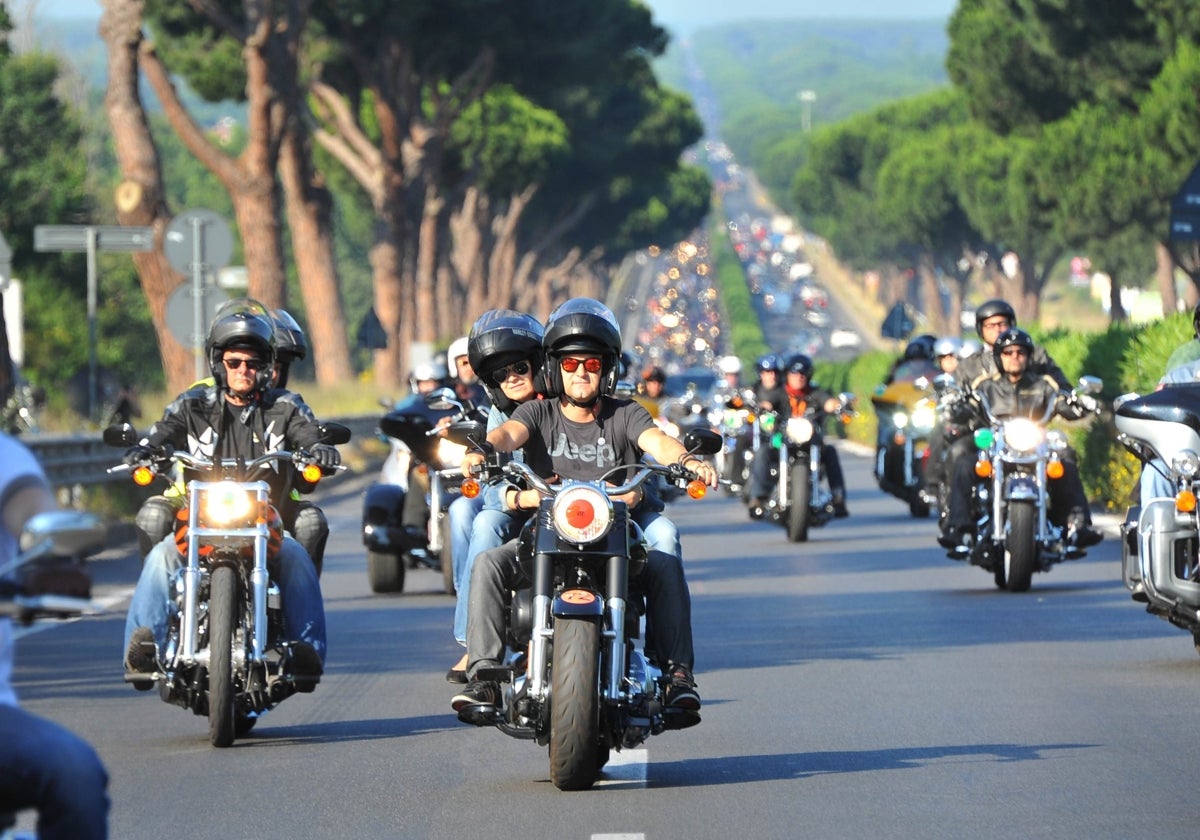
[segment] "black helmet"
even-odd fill
[[[993,299],[985,302],[975,309],[975,322],[977,334],[982,338],[982,323],[990,318],[1002,315],[1008,318],[1010,327],[1015,327],[1017,323],[1016,314],[1012,306],[1002,299]]]
[[[643,381],[653,381],[661,384],[666,382],[666,375],[663,369],[658,366],[652,366],[645,371],[642,375]]]
[[[611,394],[615,388],[622,343],[619,325],[611,310],[598,301],[587,298],[572,298],[556,308],[547,319],[543,341],[543,348],[548,359],[553,361],[547,372],[548,385],[555,394],[562,395],[562,373],[556,360],[572,353],[589,353],[598,355],[604,364],[601,374],[600,394]]]
[[[762,356],[757,359],[755,367],[759,373],[766,371],[773,371],[777,373],[781,371],[783,366],[783,362],[777,354],[770,353]]]
[[[264,390],[270,385],[272,370],[275,360],[275,336],[271,316],[258,302],[246,299],[242,306],[232,306],[228,303],[219,310],[210,327],[206,347],[211,372],[216,382],[224,391],[228,386],[225,369],[222,359],[224,352],[231,349],[244,349],[258,354],[265,361],[265,367],[257,373],[257,390]]]
[[[804,354],[795,354],[787,358],[784,368],[786,373],[800,373],[810,378],[813,371],[813,362],[811,358]]]
[[[936,343],[936,339],[933,335],[927,334],[923,334],[911,339],[905,348],[903,356],[905,360],[921,359],[934,360],[934,348]]]
[[[305,359],[308,351],[306,339],[303,331],[295,319],[285,309],[276,309],[271,313],[275,336],[276,354],[280,362],[289,363]]]
[[[495,309],[484,313],[473,324],[467,340],[467,355],[472,367],[493,403],[505,413],[510,413],[514,405],[492,381],[492,374],[520,360],[529,359],[535,379],[543,366],[542,340],[544,335],[543,326],[532,316],[510,309]]]
[[[1001,333],[992,347],[993,356],[999,370],[1002,350],[1008,347],[1015,346],[1024,348],[1028,355],[1032,355],[1034,344],[1032,337],[1026,332],[1017,328],[1011,328]]]

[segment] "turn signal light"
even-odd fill
[[[1064,473],[1064,468],[1062,462],[1058,461],[1051,461],[1047,463],[1046,470],[1047,477],[1051,479],[1057,479],[1062,477]]]
[[[978,477],[983,478],[991,477],[993,471],[991,462],[988,460],[977,460],[975,467],[975,472]]]
[[[465,478],[461,484],[461,488],[463,496],[470,499],[476,498],[481,491],[481,486],[478,480],[471,478]]]
[[[132,476],[133,482],[139,486],[148,486],[154,478],[155,474],[148,466],[139,466],[133,470]]]
[[[322,477],[322,472],[320,467],[315,464],[306,464],[303,468],[301,472],[303,479],[308,482],[314,484],[318,483]]]
[[[707,492],[707,484],[698,480],[688,481],[686,491],[689,497],[695,499],[700,499],[706,496]]]
[[[1197,504],[1197,499],[1195,493],[1190,490],[1181,490],[1176,497],[1176,506],[1178,511],[1186,513],[1190,513],[1196,510]]]

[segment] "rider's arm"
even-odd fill
[[[710,486],[716,486],[717,476],[715,469],[697,456],[688,454],[686,449],[680,441],[662,431],[657,426],[652,426],[641,433],[637,439],[637,446],[661,464],[667,465],[679,462],[688,469],[694,472]]]

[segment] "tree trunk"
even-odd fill
[[[1123,307],[1121,300],[1121,293],[1120,284],[1115,276],[1110,275],[1110,323],[1117,324],[1126,321],[1128,316]]]
[[[300,288],[308,321],[308,334],[318,384],[331,385],[353,380],[353,372],[334,252],[331,215],[332,199],[320,176],[312,170],[309,145],[300,125],[296,120],[285,137],[280,157],[280,172],[287,199],[287,214]]]
[[[142,51],[143,0],[102,0],[103,8],[99,29],[107,50],[107,84],[105,105],[122,180],[116,200],[117,220],[124,225],[153,227],[158,248],[150,252],[134,252],[132,256],[148,306],[157,339],[169,393],[182,392],[194,378],[195,363],[191,348],[184,346],[168,329],[165,322],[166,303],[170,293],[184,281],[170,266],[161,249],[161,239],[171,216],[164,197],[161,163],[140,97],[139,86],[139,57]]]
[[[1156,255],[1156,278],[1162,302],[1162,311],[1164,316],[1169,316],[1179,311],[1179,304],[1175,281],[1175,264],[1169,249],[1164,242],[1160,241],[1155,245]]]

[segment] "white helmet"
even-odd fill
[[[439,380],[445,377],[446,373],[444,368],[439,369],[440,366],[431,361],[424,361],[414,365],[412,373],[413,382]]]
[[[982,344],[978,341],[974,339],[968,338],[963,341],[958,353],[960,359],[965,359],[976,354],[981,352],[983,348]]]
[[[742,364],[740,358],[734,355],[727,355],[721,357],[718,361],[718,369],[723,374],[740,374],[742,370]]]
[[[956,337],[950,336],[938,338],[934,345],[934,356],[939,357],[951,355],[958,355],[962,348],[963,341]]]
[[[458,357],[464,356],[468,356],[468,337],[464,336],[453,341],[448,348],[446,356],[448,363],[453,364]]]

